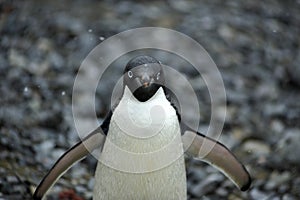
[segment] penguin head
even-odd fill
[[[126,66],[124,72],[123,82],[125,87],[126,84],[131,91],[137,100],[144,102],[151,98],[157,91],[161,87],[163,87],[165,79],[164,78],[164,74],[162,68],[161,63],[154,58],[149,56],[137,56],[129,61]]]

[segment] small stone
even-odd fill
[[[89,191],[92,191],[94,187],[95,182],[95,178],[94,177],[90,178],[90,179],[87,186]]]
[[[204,170],[198,167],[196,167],[192,166],[188,168],[188,173],[190,177],[190,180],[193,181],[193,180],[198,182],[199,181],[203,180],[205,178],[206,174]]]
[[[285,114],[286,110],[286,105],[284,104],[276,104],[272,103],[274,104],[266,104],[266,106],[264,106],[264,110],[263,111],[266,116],[281,116]]]
[[[271,191],[278,188],[283,185],[290,180],[291,176],[290,172],[286,171],[282,173],[276,172],[278,171],[273,171],[271,174],[271,175],[268,180],[268,181],[265,186],[265,189]],[[285,188],[282,188],[282,190],[285,190]]]
[[[300,177],[296,177],[298,178],[294,178],[292,185],[292,189],[291,190],[294,195],[300,196],[300,191],[299,187],[300,183]]]
[[[245,151],[253,153],[259,155],[268,155],[270,152],[271,151],[269,145],[265,144],[265,143],[258,140],[250,140],[246,141],[243,145],[243,148]]]
[[[274,99],[278,98],[279,93],[277,88],[274,82],[270,81],[268,82],[267,82],[258,86],[254,92],[254,96],[255,95],[257,99]],[[272,112],[270,111],[269,111],[270,113]],[[280,109],[279,107],[278,109]]]
[[[71,170],[72,176],[73,178],[78,179],[82,177],[87,174],[87,169],[80,163],[79,163],[75,166],[77,167],[72,168],[72,172]]]
[[[46,38],[40,38],[37,43],[37,48],[42,51],[51,51],[53,49],[53,45],[51,41],[52,40],[50,40]]]
[[[24,92],[28,92],[28,87],[25,87],[24,90]]]
[[[218,188],[216,191],[216,195],[217,194],[222,197],[226,197],[228,195],[228,191],[226,189],[222,188]]]
[[[17,183],[18,181],[18,179],[14,176],[8,175],[6,178],[7,182],[10,183]]]
[[[282,198],[282,200],[296,200],[297,198],[290,194],[284,194]]]
[[[41,75],[45,74],[46,70],[47,72],[49,68],[49,62],[47,59],[46,61],[40,62],[31,61],[26,68],[26,70],[36,75]]]
[[[293,83],[298,84],[296,85],[300,86],[300,78],[299,80],[300,74],[300,69],[298,65],[298,64],[300,61],[300,52],[299,49],[297,55],[295,55],[295,59],[296,58],[293,63],[294,64],[290,64],[286,65],[288,74],[289,74],[289,77]]]
[[[44,141],[39,145],[35,147],[37,148],[35,148],[38,153],[39,151],[39,154],[48,155],[49,155],[50,151],[51,153],[55,145],[53,140],[49,139]]]
[[[10,49],[8,57],[9,61],[11,65],[19,67],[24,68],[27,66],[28,62],[28,61],[25,56],[24,57],[21,53],[14,49]]]
[[[283,184],[281,185],[280,185],[278,190],[280,194],[281,193],[283,194],[286,193],[287,193],[290,187],[289,188],[288,184]]]
[[[180,11],[181,12],[189,12],[191,8],[193,5],[192,1],[177,0],[175,1],[169,1],[169,3],[172,7],[173,8],[176,10]]]
[[[255,188],[250,191],[250,196],[254,199],[267,199],[268,195],[262,191]]]
[[[51,157],[55,160],[56,160],[66,152],[66,150],[64,149],[58,148],[56,148],[52,150],[51,153]]]
[[[63,67],[65,63],[65,61],[63,57],[58,53],[54,51],[50,52],[48,56],[49,62],[50,64],[51,62],[51,65],[58,69]],[[44,71],[46,70],[48,69],[44,69]]]
[[[225,24],[223,24],[218,28],[218,32],[221,37],[225,40],[232,40],[235,35],[235,33],[233,29],[229,26]]]
[[[271,125],[271,129],[276,132],[279,133],[281,133],[284,129],[285,128],[283,123],[281,121],[277,120],[272,120]]]
[[[201,197],[206,194],[215,190],[217,184],[223,180],[224,180],[224,177],[220,174],[212,174],[203,180],[193,188],[192,187],[191,192],[194,196],[199,197]]]
[[[297,163],[300,164],[300,156],[296,153],[294,152],[300,152],[300,144],[299,146],[300,140],[300,130],[295,128],[294,129],[290,129],[286,130],[285,131],[284,135],[277,144],[277,148],[279,152],[279,155],[286,160],[293,163]]]
[[[81,185],[76,185],[78,186],[75,186],[76,191],[79,193],[85,193],[87,189],[87,188]]]

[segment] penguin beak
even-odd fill
[[[149,87],[150,83],[149,82],[145,82],[142,84],[144,88],[145,88]]]
[[[141,83],[144,88],[146,88],[150,86],[151,84],[151,79],[149,75],[145,73],[141,76],[140,81]]]

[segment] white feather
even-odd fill
[[[186,199],[186,178],[182,144],[179,123],[174,109],[166,98],[163,90],[161,87],[152,98],[145,102],[140,102],[135,98],[127,87],[125,87],[124,94],[119,104],[114,111],[112,116],[108,134],[98,164],[96,171],[96,178],[94,190],[94,200],[111,199],[117,200],[120,199],[136,200],[161,199]]]

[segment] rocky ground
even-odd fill
[[[94,47],[105,39],[117,33],[132,28],[146,26],[158,26],[174,29],[188,35],[198,41],[209,53],[221,71],[226,90],[227,100],[227,116],[221,140],[240,158],[252,175],[253,183],[251,189],[246,192],[240,192],[231,182],[215,169],[199,161],[187,159],[188,185],[188,194],[190,199],[277,199],[292,200],[300,198],[300,115],[300,36],[300,1],[261,1],[257,0],[237,1],[232,0],[228,1],[207,0],[199,2],[195,0],[155,1],[98,1],[94,0],[82,1],[44,1],[31,0],[27,1],[0,1],[0,199],[30,199],[31,192],[58,157],[78,140],[72,117],[72,89],[75,77],[81,62]],[[48,199],[57,199],[62,190],[74,189],[76,195],[85,199],[91,199],[93,184],[93,174],[96,163],[95,158],[89,157],[67,172],[53,188],[49,194]],[[202,126],[207,126],[209,121],[209,102],[204,85],[199,84],[200,75],[192,71],[186,71],[187,76],[191,81],[197,94],[203,99],[202,108],[204,110]],[[109,78],[97,90],[97,113],[100,122],[109,108],[109,92],[113,85]],[[120,69],[110,75],[115,80],[120,74]]]

